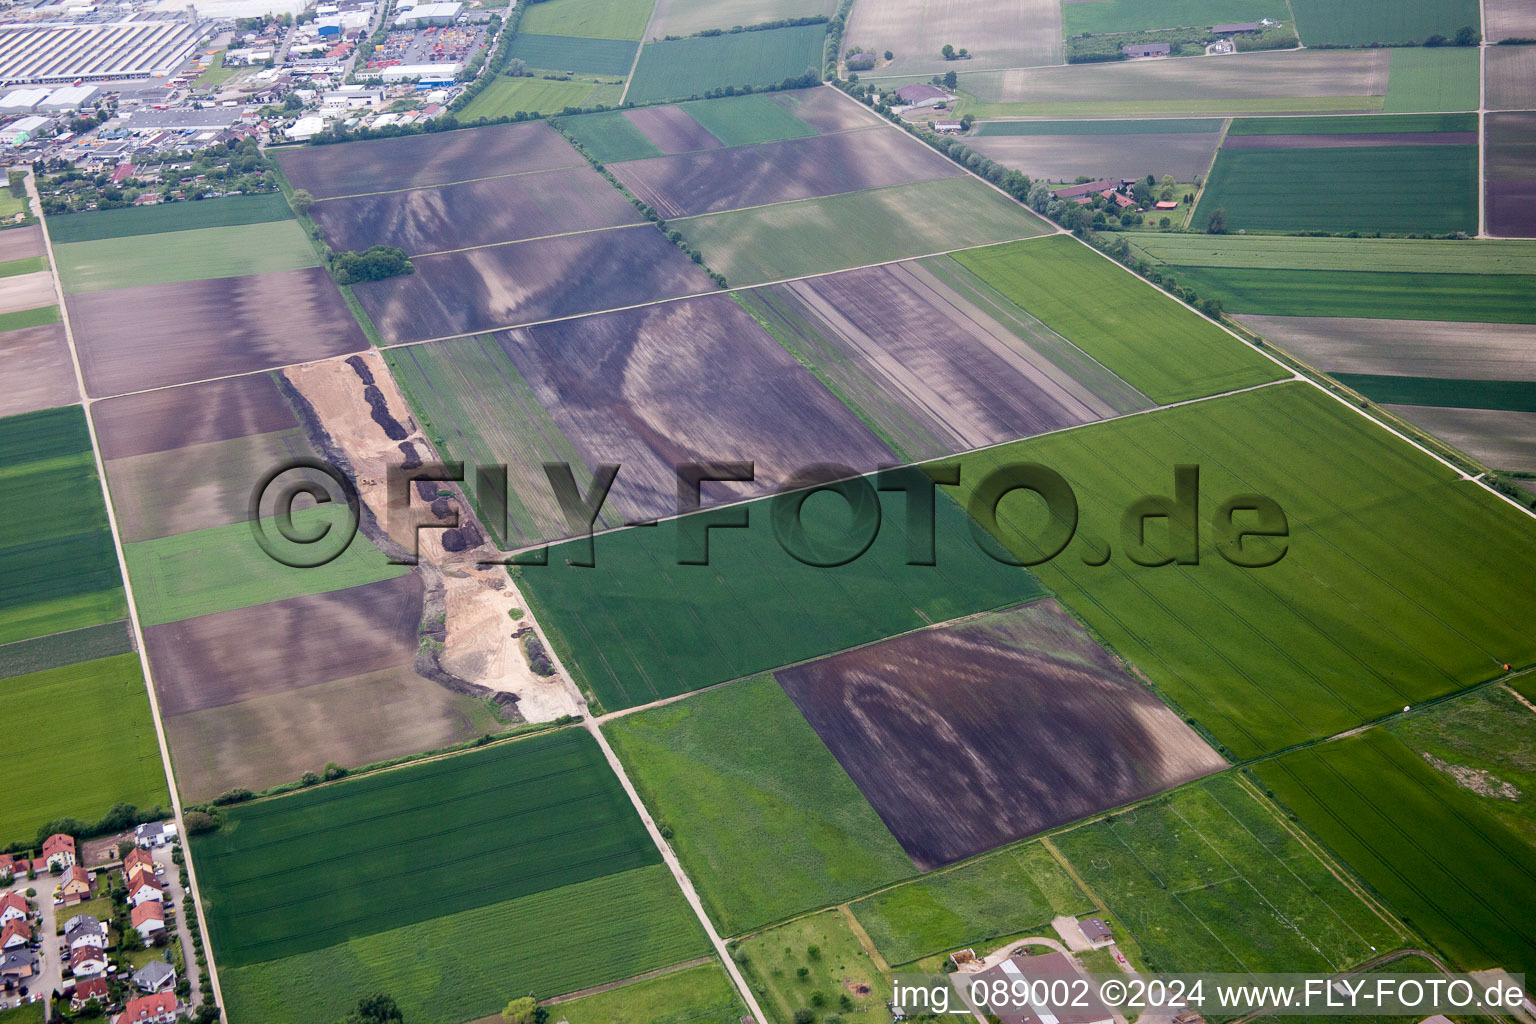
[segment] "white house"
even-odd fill
[[[105,928],[97,918],[88,914],[74,915],[65,925],[64,932],[66,947],[71,951],[86,946],[92,946],[98,949],[104,949],[107,943],[107,933]]]
[[[147,900],[143,904],[133,907],[131,914],[131,923],[145,941],[149,942],[155,933],[165,931],[164,911],[161,904],[153,900]]]
[[[161,960],[152,961],[132,975],[133,985],[144,992],[152,993],[169,990],[175,987],[177,977],[175,969],[169,964]]]
[[[16,892],[7,892],[0,895],[0,927],[13,920],[26,920],[28,915],[28,905],[24,896]]]
[[[164,894],[161,888],[152,881],[141,876],[140,880],[129,889],[128,900],[133,907],[137,907],[148,901],[163,902]]]
[[[164,846],[173,841],[177,835],[177,824],[173,822],[157,822],[138,825],[135,830],[135,840],[137,845],[142,848],[148,848]]]

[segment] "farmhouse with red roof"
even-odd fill
[[[75,841],[71,836],[60,833],[48,837],[43,844],[43,859],[51,869],[56,866],[62,868],[76,864],[76,846]]]
[[[171,993],[159,993],[132,1000],[126,1006],[124,1012],[112,1020],[114,1024],[138,1024],[168,1022],[175,1021],[178,1007],[176,997]]]

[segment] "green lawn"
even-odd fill
[[[1536,323],[1536,276],[1420,273],[1197,268],[1178,268],[1171,275],[1203,296],[1219,299],[1226,312],[1319,317],[1353,317],[1507,323]]]
[[[1250,236],[1166,233],[1127,236],[1133,249],[1153,263],[1174,265],[1180,268],[1198,267],[1317,271],[1358,271],[1440,274],[1520,274],[1536,276],[1536,240],[1502,240],[1488,239],[1446,240],[1281,236]]]
[[[790,1024],[796,1009],[815,1008],[819,1020],[827,1014],[843,1012],[845,1019],[867,1024],[890,1024],[892,1018],[886,1008],[891,996],[890,976],[878,971],[839,911],[833,910],[800,919],[755,935],[739,944],[733,955],[764,1010],[774,1024]],[[861,983],[869,987],[869,995],[855,997],[850,990]],[[839,1004],[844,995],[850,1000],[847,1008]],[[803,979],[797,972],[803,967],[807,972]]]
[[[1469,794],[1475,794],[1474,801],[1531,845],[1536,847],[1536,762],[1530,737],[1536,728],[1536,712],[1502,687],[1493,687],[1415,714],[1398,717],[1387,728],[1392,735],[1422,757],[1438,759],[1433,766]]]
[[[1305,149],[1221,149],[1191,222],[1202,230],[1215,210],[1225,210],[1228,230],[1296,232],[1314,230],[1338,232],[1429,233],[1477,232],[1478,154],[1477,146],[1381,146]]]
[[[1536,382],[1438,378],[1348,373],[1334,373],[1338,380],[1376,402],[1386,404],[1485,409],[1504,411],[1536,412]]]
[[[61,317],[57,306],[47,306],[29,310],[24,310],[0,315],[0,332],[15,330],[59,322]]]
[[[729,978],[720,964],[716,961],[558,1004],[549,1008],[551,1019],[567,1021],[571,1024],[738,1024],[746,1011]]]
[[[943,179],[672,221],[668,223],[704,253],[706,263],[737,286],[748,285],[1039,235],[1047,230],[1045,224],[1009,198],[972,177]]]
[[[766,87],[811,72],[819,76],[822,66],[825,25],[817,24],[785,28],[645,43],[625,99],[638,103],[697,96],[729,86]],[[552,0],[557,3],[577,0]]]
[[[518,27],[519,33],[555,36],[587,37],[614,40],[639,40],[643,35],[654,0],[543,0],[529,5],[523,14]]]
[[[234,966],[276,960],[485,906],[660,862],[659,854],[592,737],[581,729],[567,729],[385,771],[275,799],[227,808],[224,828],[192,841],[213,947],[221,965]],[[412,877],[408,899],[401,896],[400,879]]]
[[[1536,637],[1517,624],[1536,618],[1536,596],[1523,582],[1536,567],[1536,527],[1528,518],[1309,384],[1293,383],[1019,442],[963,459],[961,497],[965,501],[992,466],[1037,461],[1064,475],[1076,491],[1081,541],[1035,572],[1106,643],[1139,668],[1183,714],[1193,717],[1240,759],[1338,733],[1400,708],[1494,677],[1506,662],[1522,667],[1536,662]],[[1175,464],[1199,466],[1201,517],[1215,517],[1220,503],[1239,494],[1265,495],[1279,505],[1289,528],[1282,559],[1264,569],[1241,568],[1217,553],[1227,536],[1213,518],[1200,528],[1198,564],[1149,567],[1131,563],[1128,537],[1117,529],[1124,511],[1141,496],[1172,494]],[[1024,552],[1041,527],[1027,520],[1032,506],[1021,501],[1013,512],[1004,504],[998,529],[1011,549]],[[1253,537],[1242,545],[1246,562],[1268,561],[1278,550]],[[1154,521],[1147,528],[1154,549],[1139,555],[1146,562],[1168,545],[1166,527]],[[1109,543],[1113,558],[1095,569],[1078,557]]]
[[[1285,376],[1282,370],[1216,326],[1073,238],[1059,237],[957,253],[955,259],[1157,403],[1169,403],[1254,385]]]
[[[1228,773],[1052,837],[1056,845],[1138,941],[1148,967],[1160,972],[1341,971],[1401,944],[1404,937],[1340,882],[1298,838],[1273,806],[1259,800]]]
[[[1475,800],[1387,732],[1379,728],[1330,743],[1301,750],[1259,766],[1259,776],[1298,817],[1349,864],[1407,920],[1466,969],[1499,966],[1516,973],[1536,971],[1536,920],[1525,909],[1536,904],[1536,851],[1478,806]]]
[[[597,536],[590,552],[595,568],[567,564],[590,556],[586,539],[549,548],[548,565],[519,569],[521,589],[571,672],[610,711],[769,670],[956,617],[1028,601],[1042,592],[1028,571],[999,563],[979,550],[963,511],[951,501],[938,501],[935,519],[936,566],[908,565],[905,500],[897,490],[880,493],[883,523],[869,550],[840,568],[820,568],[801,563],[780,545],[770,519],[770,498],[743,505],[749,529],[710,530],[707,565],[682,563],[698,557],[699,527],[721,514],[715,510]],[[829,498],[804,504],[802,523],[810,537],[846,537],[847,505]]]
[[[220,50],[214,57],[207,68],[197,79],[194,85],[220,87],[231,77],[241,72],[242,68],[225,66],[226,51]]]
[[[573,81],[552,81],[536,78],[516,78],[498,76],[469,102],[458,115],[461,122],[469,122],[477,119],[510,116],[519,111],[546,114],[558,113],[568,107],[580,107],[595,87],[592,83]]]
[[[306,233],[295,220],[184,230],[61,244],[54,246],[61,280],[67,294],[285,271],[320,266],[320,260]]]
[[[157,204],[148,206],[76,213],[48,218],[48,225],[51,241],[56,244],[204,228],[250,224],[292,219],[292,212],[280,191],[254,196],[241,196]]]
[[[40,825],[67,815],[92,823],[121,801],[146,809],[170,806],[169,794],[138,655],[124,654],[11,678],[0,683],[10,737],[0,753],[0,768],[6,779],[5,815],[0,830],[0,845],[19,840],[32,841]],[[59,758],[59,750],[70,750],[69,758]]]
[[[0,1011],[0,1024],[43,1024],[45,1017],[46,1002],[39,1001],[10,1009]]]
[[[815,129],[782,107],[768,94],[755,93],[747,95],[690,102],[679,105],[685,112],[728,147],[748,145],[805,137],[817,134]]]
[[[557,126],[560,131],[573,139],[599,162],[610,163],[661,156],[662,151],[617,109],[559,119]]]
[[[688,700],[611,720],[604,730],[655,818],[673,828],[671,841],[718,927],[726,934],[737,934],[802,911],[837,903],[914,873],[916,869],[864,797],[771,676],[761,676],[693,696]]]
[[[1258,21],[1267,18],[1278,21],[1289,21],[1290,17],[1285,0],[1101,0],[1091,3],[1062,3],[1063,28],[1066,35],[1095,34],[1200,26],[1208,28],[1216,24]]]
[[[437,917],[314,951],[247,966],[220,963],[220,981],[231,1020],[273,1024],[311,1024],[342,1019],[364,995],[385,991],[395,998],[410,1024],[453,1024],[497,1015],[511,999],[525,995],[549,996],[607,983],[708,954],[709,945],[666,867],[655,864]],[[422,878],[420,873],[385,876],[384,900],[393,904],[401,896],[401,877]],[[434,874],[452,878],[473,867],[449,855]],[[511,876],[519,875],[515,860],[505,870]]]
[[[1418,44],[1435,34],[1451,37],[1463,26],[1480,27],[1481,19],[1478,0],[1353,0],[1346,4],[1331,0],[1290,0],[1302,44],[1309,46],[1328,44],[1350,46],[1402,43]]]
[[[1393,49],[1384,111],[1388,113],[1423,111],[1454,111],[1475,110],[1479,105],[1479,53],[1475,47],[1421,48]]]
[[[317,568],[295,568],[275,560],[256,542],[250,523],[237,523],[124,545],[141,622],[147,626],[311,594],[324,593],[392,578],[410,571],[410,567],[390,564],[359,530],[338,558]],[[347,517],[346,506],[330,504],[302,509],[293,514],[294,530],[311,537],[325,530],[343,531]],[[275,518],[262,521],[278,549],[288,551]],[[308,557],[312,552],[299,548],[299,557]]]
[[[1033,930],[1038,934],[1053,935],[1049,921],[1057,915],[1079,915],[1092,912],[1094,905],[1043,845],[1030,842],[878,893],[852,904],[853,912],[890,965],[906,964],[933,953],[946,952]]]
[[[629,39],[607,39],[578,36],[538,35],[519,31],[512,41],[509,57],[524,60],[530,68],[627,77],[632,67],[639,43]]]

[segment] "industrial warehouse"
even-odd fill
[[[0,85],[21,85],[145,78],[172,70],[186,59],[198,41],[199,29],[196,21],[181,18],[174,20],[152,20],[94,24],[31,23],[0,26]]]

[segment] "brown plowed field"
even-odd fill
[[[299,422],[269,374],[261,373],[106,400],[92,407],[103,459],[113,460],[297,427]]]
[[[650,225],[528,241],[420,258],[413,275],[355,285],[354,291],[387,342],[397,342],[454,336],[625,306],[711,290],[714,286],[709,277]]]
[[[880,125],[880,118],[862,105],[847,98],[830,85],[810,89],[779,92],[770,94],[774,102],[821,133],[830,133]]]
[[[965,139],[967,145],[991,159],[1034,178],[1069,182],[1080,175],[1115,179],[1170,174],[1178,181],[1189,181],[1208,172],[1221,138],[1219,132],[1116,135],[988,135]]]
[[[338,144],[284,148],[273,152],[294,187],[308,190],[317,199],[435,185],[526,171],[583,166],[585,161],[563,138],[542,122],[524,123]]]
[[[1053,599],[944,628],[923,631],[778,672],[775,676],[914,861],[923,870],[950,863],[1065,822],[1151,794],[1225,767],[1225,762],[1153,694],[1136,683]]]
[[[1536,413],[1494,410],[1395,405],[1386,405],[1388,410],[1428,432],[1465,451],[1484,464],[1495,469],[1510,471],[1536,472]]]
[[[88,393],[100,397],[251,371],[366,349],[368,342],[325,269],[313,269],[87,293],[71,296],[68,301]]]
[[[57,299],[52,272],[45,270],[0,278],[0,313],[9,313],[56,305]]]
[[[675,106],[638,108],[625,111],[623,115],[664,153],[673,154],[720,148],[723,143],[685,112]]]
[[[1536,108],[1536,46],[1526,45],[1488,47],[1486,51],[1486,103],[1489,110],[1527,110]],[[1532,6],[1531,20],[1536,23],[1536,6]],[[1527,35],[1536,39],[1536,24]]]
[[[40,225],[29,225],[21,227],[0,230],[0,262],[33,257],[42,255],[46,252]]]
[[[1326,372],[1375,374],[1463,379],[1536,381],[1536,325],[1341,318],[1240,315],[1235,318],[1263,337]]]
[[[1488,41],[1494,43],[1507,38],[1536,38],[1536,7],[1527,0],[1485,0],[1486,37]],[[1498,50],[1490,50],[1490,57]]]
[[[1405,132],[1399,133],[1323,134],[1228,135],[1222,146],[1227,149],[1294,149],[1349,148],[1389,146],[1431,146],[1474,145],[1478,143],[1478,132]]]
[[[676,464],[709,460],[753,460],[757,478],[754,484],[710,483],[707,498],[713,501],[766,493],[782,484],[795,470],[819,462],[836,462],[866,473],[896,459],[885,445],[730,298],[720,295],[543,325],[500,335],[497,340],[589,466],[618,462],[622,467],[610,498],[617,522],[669,516],[677,511]]]
[[[665,217],[688,216],[960,175],[964,171],[944,157],[897,132],[871,129],[699,153],[626,162],[611,169],[636,196],[656,208]]]
[[[144,633],[163,715],[170,716],[247,701],[260,696],[309,687],[329,680],[413,664],[417,649],[423,585],[414,572],[385,581],[318,595],[311,595],[149,627]]]
[[[415,255],[640,222],[641,218],[634,206],[589,166],[578,169],[521,174],[434,188],[391,192],[320,202],[309,211],[330,246],[337,251],[364,249],[380,244],[400,247]]]
[[[1486,176],[1487,228],[1490,234],[1514,237],[1536,237],[1536,113],[1489,113],[1486,118]]]
[[[0,417],[65,405],[79,401],[72,360],[62,324],[49,324],[0,333],[0,363],[5,369],[5,386],[0,391]]]

